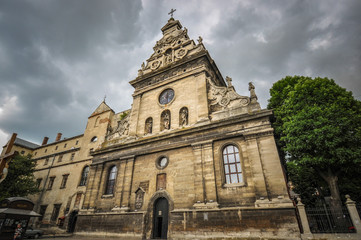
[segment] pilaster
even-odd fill
[[[212,141],[207,141],[205,142],[197,143],[192,145],[195,158],[194,171],[195,181],[194,185],[195,189],[195,198],[196,202],[193,206],[196,208],[218,208],[217,197],[215,175],[213,153],[213,145]]]
[[[129,135],[132,136],[136,135],[137,134],[137,130],[139,114],[140,107],[142,95],[140,94],[133,97],[133,101],[129,123],[130,123],[129,128]]]
[[[195,75],[196,80],[197,84],[196,88],[198,89],[196,91],[197,95],[197,122],[207,121],[209,120],[208,103],[207,88],[206,77],[204,72]]]
[[[256,198],[256,207],[260,204],[262,205],[265,200],[268,202],[269,201],[268,196],[265,176],[264,175],[263,167],[259,150],[259,148],[257,140],[255,137],[246,137],[247,150],[248,156],[250,163],[251,168],[254,181],[255,194]]]
[[[127,158],[123,160],[122,166],[124,167],[124,174],[122,180],[121,178],[122,184],[121,190],[122,189],[120,206],[123,211],[129,211],[130,207],[130,200],[132,192],[133,177],[134,169],[134,165],[135,157],[133,156],[131,157],[127,157]]]

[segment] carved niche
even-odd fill
[[[182,107],[179,113],[179,126],[184,126],[188,125],[188,111],[187,107],[183,107],[183,109]]]
[[[219,111],[223,110],[227,108],[238,107],[242,107],[246,106],[250,104],[250,98],[246,96],[242,96],[236,93],[235,89],[234,88],[231,84],[231,79],[227,77],[228,87],[218,86],[216,86],[210,78],[207,78],[208,86],[208,99],[211,112]]]
[[[143,204],[145,191],[141,188],[143,187],[138,187],[138,188],[135,192],[136,196],[135,197],[135,208],[138,210],[142,208]]]
[[[165,130],[169,130],[171,125],[171,114],[169,110],[166,110],[162,112],[161,117],[161,125],[160,127],[161,131]]]

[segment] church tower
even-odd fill
[[[104,141],[94,151],[83,208],[78,215],[77,234],[95,231],[120,236],[131,236],[145,239],[158,238],[170,238],[175,239],[217,237],[224,239],[239,237],[298,239],[299,233],[294,207],[289,197],[269,118],[272,114],[271,110],[261,109],[252,83],[247,84],[251,95],[241,96],[235,92],[230,76],[224,79],[204,45],[200,36],[197,43],[188,37],[187,29],[182,27],[180,22],[171,17],[161,29],[164,36],[155,44],[153,54],[142,64],[135,79],[129,82],[134,88],[132,109],[116,114],[110,111],[104,111],[109,119]]]

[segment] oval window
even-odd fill
[[[167,157],[163,156],[161,157],[157,160],[156,165],[158,169],[163,169],[167,166],[169,162]]]
[[[159,99],[159,103],[163,105],[166,104],[167,104],[173,100],[174,96],[174,90],[170,89],[167,89],[165,90],[160,94]]]

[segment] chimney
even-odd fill
[[[62,133],[58,133],[55,141],[59,141],[61,139]]]
[[[44,137],[42,144],[42,146],[47,144],[47,143],[49,139],[48,137]]]

